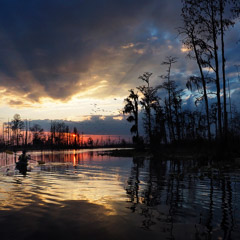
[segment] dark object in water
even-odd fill
[[[25,175],[26,175],[28,163],[26,162],[19,161],[17,162],[16,163],[16,169],[20,171],[19,172]]]

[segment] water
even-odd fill
[[[205,166],[200,166],[192,160],[176,161],[158,161],[147,158],[134,158],[103,156],[99,150],[57,151],[59,152],[31,152],[32,159],[26,175],[20,174],[14,167],[14,155],[0,154],[0,235],[1,239],[108,239],[225,239],[240,239],[240,170],[228,170],[210,169]],[[41,166],[34,160],[46,162]]]

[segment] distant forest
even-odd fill
[[[125,100],[124,114],[128,116],[126,120],[133,124],[130,130],[133,135],[133,140],[137,145],[142,145],[144,140],[152,147],[157,147],[161,144],[169,144],[179,142],[189,142],[198,141],[226,143],[239,141],[240,135],[240,115],[236,107],[231,102],[231,91],[229,81],[226,76],[226,63],[225,54],[227,47],[225,41],[225,36],[228,30],[235,25],[235,22],[239,21],[240,5],[239,1],[229,0],[182,0],[183,5],[181,14],[183,25],[178,28],[179,36],[181,40],[188,58],[195,62],[198,68],[198,75],[186,76],[186,89],[178,88],[177,79],[173,81],[172,70],[178,59],[172,56],[168,56],[162,64],[166,67],[166,73],[160,76],[162,83],[156,86],[151,85],[151,79],[152,73],[146,72],[138,78],[144,83],[134,89],[129,90],[130,94]],[[185,96],[188,91],[196,93],[195,104],[196,107],[188,110],[183,110],[183,95],[185,99],[191,96]],[[145,138],[139,135],[139,111],[143,111],[144,115],[143,119],[146,136]],[[235,65],[236,70],[235,75],[239,78],[239,66]],[[199,111],[199,105],[202,106]]]
[[[26,120],[22,120],[20,114],[15,114],[12,120],[6,123],[3,123],[2,137],[0,141],[2,148],[28,148],[35,148],[39,149],[44,148],[55,148],[63,149],[72,148],[84,148],[101,147],[122,146],[126,146],[127,142],[125,138],[121,138],[120,136],[106,135],[96,135],[98,136],[90,135],[84,135],[84,133],[79,131],[76,127],[70,128],[65,122],[61,121],[51,121],[50,127],[50,131],[46,131],[38,124],[31,124],[31,121]]]

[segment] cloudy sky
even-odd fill
[[[152,72],[152,84],[159,84],[162,80],[157,76],[165,74],[166,67],[161,65],[166,56],[173,56],[178,57],[178,61],[174,66],[173,75],[178,84],[184,86],[187,76],[197,71],[195,63],[186,58],[186,53],[178,36],[177,27],[181,26],[181,0],[65,0],[0,0],[0,120],[5,121],[12,118],[15,113],[19,113],[24,119],[60,119],[76,121],[90,121],[91,116],[107,116],[120,123],[122,122],[116,117],[123,106],[123,100],[128,94],[128,90],[140,84],[138,77],[146,71]],[[236,65],[240,64],[239,52],[240,46],[237,42],[240,38],[239,23],[226,35],[227,55],[227,71],[232,87],[233,100],[237,102],[240,95],[239,85],[237,81]]]

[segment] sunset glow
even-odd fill
[[[79,239],[114,240],[205,239],[240,239],[240,88],[240,0],[0,0],[0,236],[1,240],[74,240]]]
[[[139,11],[130,3],[123,7],[122,14],[115,12],[114,2],[106,6],[106,18],[101,18],[97,9],[93,7],[90,15],[85,16],[85,12],[81,6],[81,2],[73,1],[72,6],[66,9],[57,3],[49,6],[51,14],[43,12],[45,3],[36,3],[36,7],[32,8],[32,14],[40,17],[35,19],[30,18],[24,9],[18,16],[22,27],[15,26],[11,13],[1,29],[4,50],[0,60],[3,66],[0,70],[0,99],[1,123],[11,120],[15,113],[21,114],[22,119],[37,120],[63,120],[80,122],[90,121],[92,116],[98,116],[103,121],[110,116],[121,125],[123,104],[124,99],[128,96],[128,90],[140,84],[138,77],[143,73],[147,71],[154,73],[151,79],[151,85],[161,84],[163,80],[158,77],[166,72],[166,67],[160,64],[167,56],[176,56],[179,60],[175,65],[174,73],[178,84],[184,86],[184,73],[195,74],[196,70],[193,62],[186,60],[185,56],[189,49],[183,45],[176,37],[177,33],[176,29],[180,23],[180,17],[181,1],[174,1],[174,9],[171,2],[164,3],[164,8],[162,7],[160,2],[153,1],[139,4]],[[57,25],[55,19],[60,19],[65,10],[73,17],[65,18],[61,28]],[[235,30],[234,28],[228,42],[236,42],[237,36],[233,34]],[[7,13],[11,9],[4,5],[1,9]],[[231,52],[232,62],[237,51]],[[230,66],[226,74],[232,75]],[[94,28],[87,19],[92,19]],[[71,14],[78,10],[83,13]],[[159,14],[151,14],[160,9]],[[130,15],[127,9],[133,9]],[[170,21],[168,15],[174,16]],[[112,28],[112,24],[118,27]],[[233,65],[230,61],[228,66]],[[29,21],[33,25],[28,25]],[[163,9],[167,8],[167,12]]]

